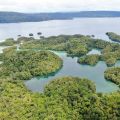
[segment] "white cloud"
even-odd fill
[[[48,12],[65,11],[76,11],[93,10],[120,10],[120,0],[0,0],[0,11],[11,11],[28,12]]]

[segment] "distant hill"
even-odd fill
[[[59,20],[70,19],[84,17],[88,18],[103,17],[120,17],[120,11],[82,11],[80,12],[64,12],[48,13],[25,13],[9,12],[0,12],[0,23],[11,23],[26,22],[36,22],[40,21],[53,20]]]

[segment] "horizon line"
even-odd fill
[[[71,13],[84,12],[120,12],[120,10],[88,10],[74,11],[57,11],[51,12],[53,11],[47,12],[48,11],[44,12],[27,12],[13,11],[1,11],[0,9],[0,12],[15,13],[20,13],[33,14],[46,13]]]

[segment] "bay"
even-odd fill
[[[120,18],[75,18],[77,19],[69,20],[55,20],[39,22],[30,22],[18,23],[0,24],[0,41],[2,41],[7,38],[12,38],[10,37],[17,39],[18,35],[27,36],[30,34],[28,33],[33,33],[35,38],[38,38],[37,32],[42,32],[42,35],[46,37],[51,36],[63,34],[69,35],[78,34],[91,35],[95,35],[96,38],[100,38],[109,41],[108,37],[104,34],[107,32],[114,32],[120,34]]]

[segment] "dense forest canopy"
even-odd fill
[[[21,120],[25,119],[30,120],[70,120],[89,120],[93,119],[104,120],[119,120],[120,114],[120,93],[118,92],[117,92],[113,94],[106,95],[98,93],[97,95],[96,90],[94,83],[86,79],[75,78],[71,77],[63,77],[52,81],[51,83],[46,86],[45,91],[44,93],[32,93],[26,89],[21,80],[0,79],[0,109],[1,109],[0,113],[0,117],[1,119],[10,120],[17,120],[15,119]]]
[[[1,60],[4,62],[1,65],[0,71],[0,75],[1,77],[4,76],[8,77],[9,76],[15,79],[27,80],[35,76],[45,76],[49,74],[53,73],[60,69],[62,66],[62,59],[58,57],[58,56],[53,53],[49,51],[30,51],[32,50],[26,51],[16,51],[16,48],[14,47],[12,48],[6,48],[2,54],[1,55]]]
[[[21,37],[16,41],[11,38],[1,43],[0,44],[2,46],[13,46],[3,50],[3,53],[0,54],[0,60],[3,62],[0,65],[0,118],[3,120],[65,120],[119,120],[120,116],[120,91],[113,92],[108,94],[96,93],[95,83],[87,79],[74,77],[65,77],[57,78],[49,83],[45,88],[43,93],[33,93],[27,89],[22,80],[26,80],[38,75],[41,76],[47,75],[55,72],[61,68],[63,63],[62,59],[48,50],[65,51],[68,56],[74,57],[78,57],[78,62],[81,64],[86,64],[93,65],[97,64],[100,60],[105,61],[108,66],[113,66],[117,60],[120,60],[120,45],[116,43],[112,43],[108,42],[98,39],[94,39],[90,36],[78,35],[61,35],[59,36],[53,36],[46,38],[37,39],[24,37]],[[120,74],[119,66],[113,68],[109,68],[105,72],[105,78],[119,84]],[[99,55],[87,55],[93,49],[99,49],[102,53]],[[17,50],[17,46],[18,45],[19,43],[19,47]]]
[[[90,36],[78,35],[60,35],[58,36],[52,36],[47,38],[43,38],[39,40],[31,40],[27,42],[23,42],[25,43],[20,46],[21,49],[43,49],[50,50],[63,51],[67,52],[68,57],[69,56],[76,57],[83,57],[84,55],[88,55],[86,54],[93,49],[99,49],[101,51],[101,55],[98,56],[99,60],[97,59],[99,61],[101,60],[106,62],[107,66],[112,66],[117,62],[115,61],[120,60],[120,45],[116,43],[112,43],[99,39],[95,39]],[[87,56],[83,58],[85,59],[87,59],[88,56]],[[84,62],[87,64],[90,64],[86,62]],[[82,62],[81,62],[81,63],[85,64]],[[91,61],[90,59],[89,62]]]
[[[96,54],[92,54],[94,55],[87,55],[83,57],[81,57],[78,59],[78,63],[82,64],[86,64],[94,66],[95,65],[98,63],[99,59],[100,56]]]
[[[114,68],[110,68],[105,71],[105,77],[106,79],[111,81],[119,85],[120,87],[120,67],[112,67]]]

